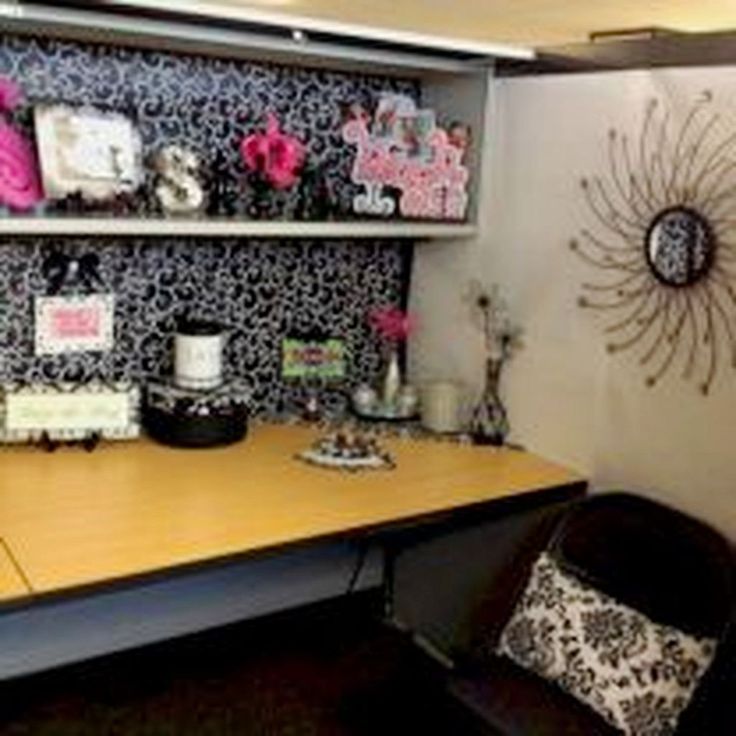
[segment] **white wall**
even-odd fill
[[[683,382],[678,365],[656,388],[646,389],[637,351],[607,355],[600,314],[579,309],[576,302],[582,280],[600,280],[600,273],[579,261],[566,246],[583,225],[593,225],[578,184],[581,176],[606,172],[606,135],[611,126],[638,135],[647,101],[656,95],[683,118],[691,102],[705,89],[711,89],[723,114],[722,131],[733,132],[736,125],[736,68],[712,68],[647,72],[624,72],[498,80],[493,83],[485,167],[490,174],[483,189],[482,236],[475,242],[421,246],[418,251],[412,301],[423,324],[412,347],[412,369],[420,379],[441,374],[458,377],[477,387],[480,377],[481,354],[477,337],[469,327],[459,296],[468,277],[475,274],[504,286],[514,313],[526,329],[525,348],[508,367],[503,386],[513,428],[513,438],[529,449],[587,472],[595,487],[635,489],[703,518],[736,540],[736,459],[734,435],[736,424],[736,384],[734,371],[723,361],[710,397],[702,397],[695,382]]]

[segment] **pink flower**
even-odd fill
[[[369,315],[369,322],[382,339],[393,342],[401,342],[407,340],[415,325],[415,320],[411,315],[395,307],[383,307],[372,311]]]
[[[0,204],[4,204],[15,210],[28,210],[43,198],[43,192],[39,179],[37,163],[33,148],[29,141],[16,130],[4,122],[0,120]]]
[[[6,77],[0,77],[0,113],[12,111],[22,101],[22,92],[19,86],[12,80]]]
[[[269,113],[267,117],[267,127],[265,133],[255,133],[245,137],[240,144],[241,156],[246,167],[250,170],[260,174],[277,189],[284,189],[293,185],[298,180],[298,172],[304,162],[305,152],[303,144],[297,139],[281,132],[279,122],[273,114]]]

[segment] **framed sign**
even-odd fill
[[[113,347],[114,311],[114,294],[96,294],[83,296],[67,296],[35,297],[35,354],[40,355],[90,351],[109,351]]]
[[[282,342],[282,378],[287,379],[304,379],[339,380],[345,377],[346,369],[346,352],[344,340],[336,338],[309,338],[287,337]]]
[[[0,442],[20,442],[37,441],[44,435],[52,439],[67,441],[84,439],[94,434],[109,439],[131,439],[140,435],[139,411],[140,401],[138,387],[128,383],[114,384],[91,383],[82,385],[76,384],[57,384],[5,385],[0,392]]]
[[[36,135],[44,190],[48,199],[61,199],[79,192],[84,199],[103,200],[136,190],[143,182],[142,149],[140,136],[130,120],[122,114],[105,112],[89,107],[75,108],[62,105],[42,105],[34,109]]]

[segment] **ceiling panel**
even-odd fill
[[[689,31],[736,29],[736,0],[405,0],[208,0],[188,4],[203,7],[252,8],[382,27],[486,41],[499,41],[535,45],[545,45],[587,40],[588,32],[612,29],[657,26]]]

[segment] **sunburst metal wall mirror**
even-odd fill
[[[614,129],[608,135],[608,169],[605,175],[582,179],[581,185],[596,228],[582,230],[569,246],[581,259],[609,275],[602,283],[583,283],[579,306],[613,315],[604,328],[609,340],[606,348],[613,353],[638,346],[640,363],[647,368],[646,384],[653,387],[676,363],[682,366],[683,379],[697,378],[701,391],[707,395],[713,383],[719,363],[726,355],[731,366],[736,368],[736,248],[730,238],[736,228],[736,133],[718,134],[720,117],[713,109],[713,95],[707,91],[693,104],[680,126],[672,125],[671,116],[656,99],[648,103],[641,131],[634,141]]]

